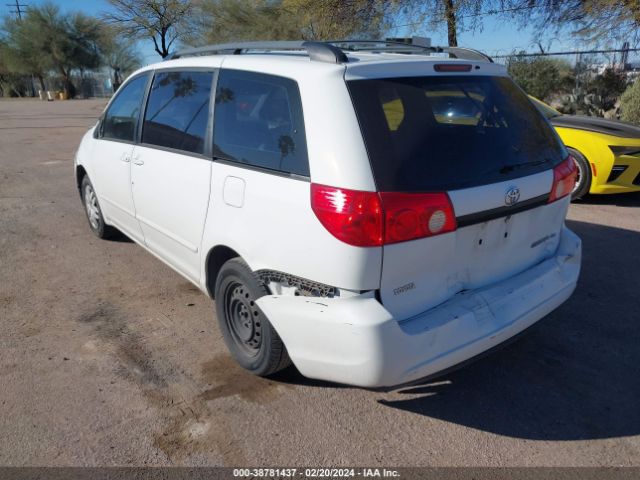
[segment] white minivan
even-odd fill
[[[574,291],[580,270],[581,242],[564,224],[576,173],[573,160],[545,119],[507,75],[505,68],[473,50],[358,41],[354,42],[279,42],[228,44],[194,49],[133,73],[114,95],[96,126],[84,136],[75,159],[75,175],[92,231],[103,239],[118,229],[214,298],[219,325],[230,352],[240,365],[258,375],[269,375],[293,363],[306,377],[370,387],[397,385],[430,376],[480,354],[524,330],[561,305]]]

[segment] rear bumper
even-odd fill
[[[565,227],[555,256],[507,280],[478,290],[462,292],[441,305],[400,323],[370,294],[347,298],[327,298],[280,296],[265,296],[257,302],[268,317],[286,345],[291,359],[302,374],[308,377],[367,387],[391,386],[409,382],[440,372],[494,347],[529,327],[566,301],[574,291],[580,271],[581,255],[581,240]]]

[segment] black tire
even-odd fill
[[[81,196],[83,203],[86,216],[91,230],[98,238],[105,239],[114,237],[118,232],[115,228],[106,224],[103,217],[94,188],[89,179],[86,175],[82,178],[81,187]]]
[[[241,258],[233,258],[223,265],[216,280],[215,293],[217,317],[224,340],[231,354],[242,367],[258,376],[267,376],[288,367],[291,363],[285,346],[277,333],[255,302],[259,298],[268,294],[266,287]]]
[[[568,147],[568,150],[575,160],[578,171],[578,177],[575,188],[572,193],[572,200],[580,199],[589,192],[592,180],[592,172],[588,161],[579,151]]]

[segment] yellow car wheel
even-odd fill
[[[577,177],[572,196],[573,200],[581,198],[589,192],[591,186],[592,176],[591,168],[586,158],[578,151],[567,146],[567,149],[574,159],[577,167]]]

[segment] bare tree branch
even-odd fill
[[[122,34],[130,38],[143,39],[152,39],[155,51],[163,58],[167,57],[172,44],[185,34],[185,25],[193,8],[192,0],[108,0],[115,10],[111,12],[106,12],[101,16],[105,21],[117,26]]]

